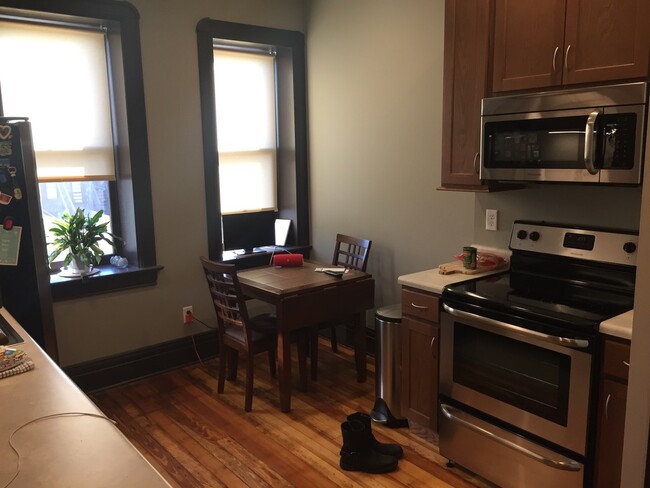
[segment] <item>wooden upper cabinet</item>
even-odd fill
[[[444,64],[443,93],[442,189],[488,190],[486,186],[482,186],[478,174],[480,151],[480,115],[481,99],[489,95],[489,72],[492,2],[488,0],[445,0]]]
[[[650,2],[646,0],[567,0],[566,9],[565,60],[564,84],[581,83],[644,77],[648,75],[650,51],[650,30],[647,25],[650,18]]]
[[[646,0],[550,0],[542,2],[534,0],[497,0],[495,11],[493,88],[494,92],[549,87],[574,84],[638,78],[648,76],[650,49],[650,30],[644,24],[650,16],[650,2]]]
[[[495,9],[493,91],[506,91],[559,85],[562,81],[565,11],[565,0],[497,0]]]

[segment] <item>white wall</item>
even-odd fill
[[[308,15],[307,33],[308,103],[309,108],[312,240],[315,258],[331,260],[336,233],[344,233],[373,240],[368,269],[376,279],[376,306],[399,302],[398,276],[430,268],[451,260],[473,238],[473,212],[474,198],[473,194],[435,191],[440,182],[444,0],[354,0],[313,0]]]
[[[55,303],[55,317],[61,362],[64,366],[119,353],[177,338],[189,333],[206,330],[197,325],[188,328],[182,324],[181,307],[193,304],[195,314],[206,322],[214,323],[214,316],[198,257],[207,254],[207,244],[196,32],[196,23],[204,17],[295,30],[303,30],[303,1],[294,0],[131,0],[141,15],[141,41],[148,128],[157,262],[164,267],[156,286]]]

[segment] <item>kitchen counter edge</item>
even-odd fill
[[[96,488],[118,486],[127,487],[170,488],[171,486],[162,476],[119,430],[67,376],[36,343],[3,306],[0,313],[24,341],[9,347],[23,350],[35,364],[34,370],[0,379],[0,392],[5,403],[0,420],[0,436],[5,443],[0,449],[0,486],[10,482],[12,487],[62,487],[71,488],[92,486]],[[19,455],[6,443],[11,438]],[[15,479],[11,481],[19,465],[19,471]]]
[[[461,273],[443,274],[439,274],[439,268],[435,268],[427,270],[400,276],[398,278],[398,283],[402,285],[439,294],[441,294],[445,286],[455,283],[466,281],[494,274],[497,274],[506,271],[502,269],[495,271],[487,271],[470,275]]]

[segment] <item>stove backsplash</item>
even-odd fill
[[[507,249],[514,220],[523,219],[589,226],[608,227],[620,229],[637,230],[639,226],[641,205],[641,187],[623,187],[583,186],[555,184],[534,184],[518,190],[484,194],[476,194],[474,217],[474,242],[481,245]],[[496,232],[485,230],[485,209],[498,209],[498,228]]]

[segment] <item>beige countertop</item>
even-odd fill
[[[472,275],[468,275],[457,273],[445,275],[440,274],[438,268],[428,270],[414,273],[401,276],[397,279],[399,284],[435,293],[440,294],[445,286],[451,284],[497,273],[502,271],[490,271]],[[611,318],[601,323],[599,330],[601,333],[624,339],[631,340],[632,335],[633,309],[623,314]]]
[[[0,486],[6,486],[20,468],[11,488],[36,488],[117,487],[150,488],[170,486],[152,466],[94,404],[31,339],[5,309],[1,308],[0,313],[26,341],[11,347],[23,350],[36,364],[33,370],[0,380],[0,393],[2,400],[0,411]],[[18,453],[11,449],[10,441]],[[82,413],[91,415],[76,415]]]
[[[632,310],[609,319],[601,323],[599,329],[600,333],[621,338],[624,339],[631,340],[632,336],[634,311]]]
[[[401,276],[397,279],[399,284],[439,294],[441,294],[444,287],[450,284],[477,278],[505,271],[505,269],[494,271],[488,271],[471,275],[456,273],[444,275],[439,273],[439,269],[435,268],[428,270],[414,273]]]

